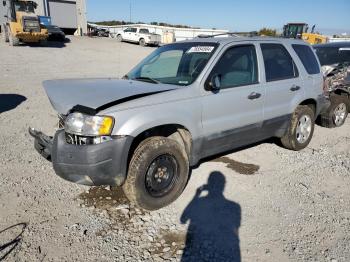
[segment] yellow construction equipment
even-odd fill
[[[283,37],[290,38],[297,38],[302,39],[307,42],[311,44],[316,44],[329,42],[327,37],[317,33],[314,33],[315,25],[312,28],[310,34],[308,31],[309,27],[308,24],[304,23],[289,23],[285,25],[284,24],[283,33]]]
[[[23,0],[3,0],[2,4],[5,10],[6,15],[4,16],[5,20],[1,26],[3,37],[5,42],[9,42],[10,45],[13,46],[19,45],[20,42],[29,43],[45,42],[48,37],[48,33],[47,29],[41,28],[38,16],[35,13],[35,9],[37,8],[37,4],[33,1]]]

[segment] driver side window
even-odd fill
[[[214,75],[219,76],[220,82],[220,88],[222,89],[240,86],[254,84],[258,83],[258,71],[257,58],[255,48],[255,46],[251,45],[242,45],[233,47],[225,51],[224,55],[223,55],[215,66],[209,77],[210,80]]]

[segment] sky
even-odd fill
[[[265,27],[282,30],[284,24],[291,22],[304,22],[308,23],[310,28],[316,23],[316,30],[324,34],[339,34],[345,32],[350,33],[350,0],[265,0],[210,0],[130,0],[87,0],[88,21],[94,21],[119,20],[130,21],[130,3],[131,5],[131,20],[134,22],[142,21],[148,23],[153,21],[187,25],[195,27],[224,29],[237,32],[258,30]]]

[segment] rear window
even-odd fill
[[[267,82],[280,80],[293,78],[298,77],[298,71],[296,66],[289,53],[283,45],[279,44],[261,44],[261,47],[263,55],[266,75],[266,80]]]
[[[317,61],[314,53],[309,46],[305,45],[303,45],[293,44],[292,46],[295,51],[300,59],[308,74],[318,74],[320,73],[320,69],[319,65]]]

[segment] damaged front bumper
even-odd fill
[[[70,144],[66,142],[65,130],[58,130],[54,137],[50,137],[40,132],[33,129],[29,129],[29,134],[35,138],[34,145],[35,149],[46,159],[52,161],[54,169],[57,175],[64,179],[75,183],[92,186],[107,185],[115,185],[119,186],[123,184],[126,178],[128,154],[133,139],[130,136],[118,137],[106,142],[100,144],[80,145]]]

